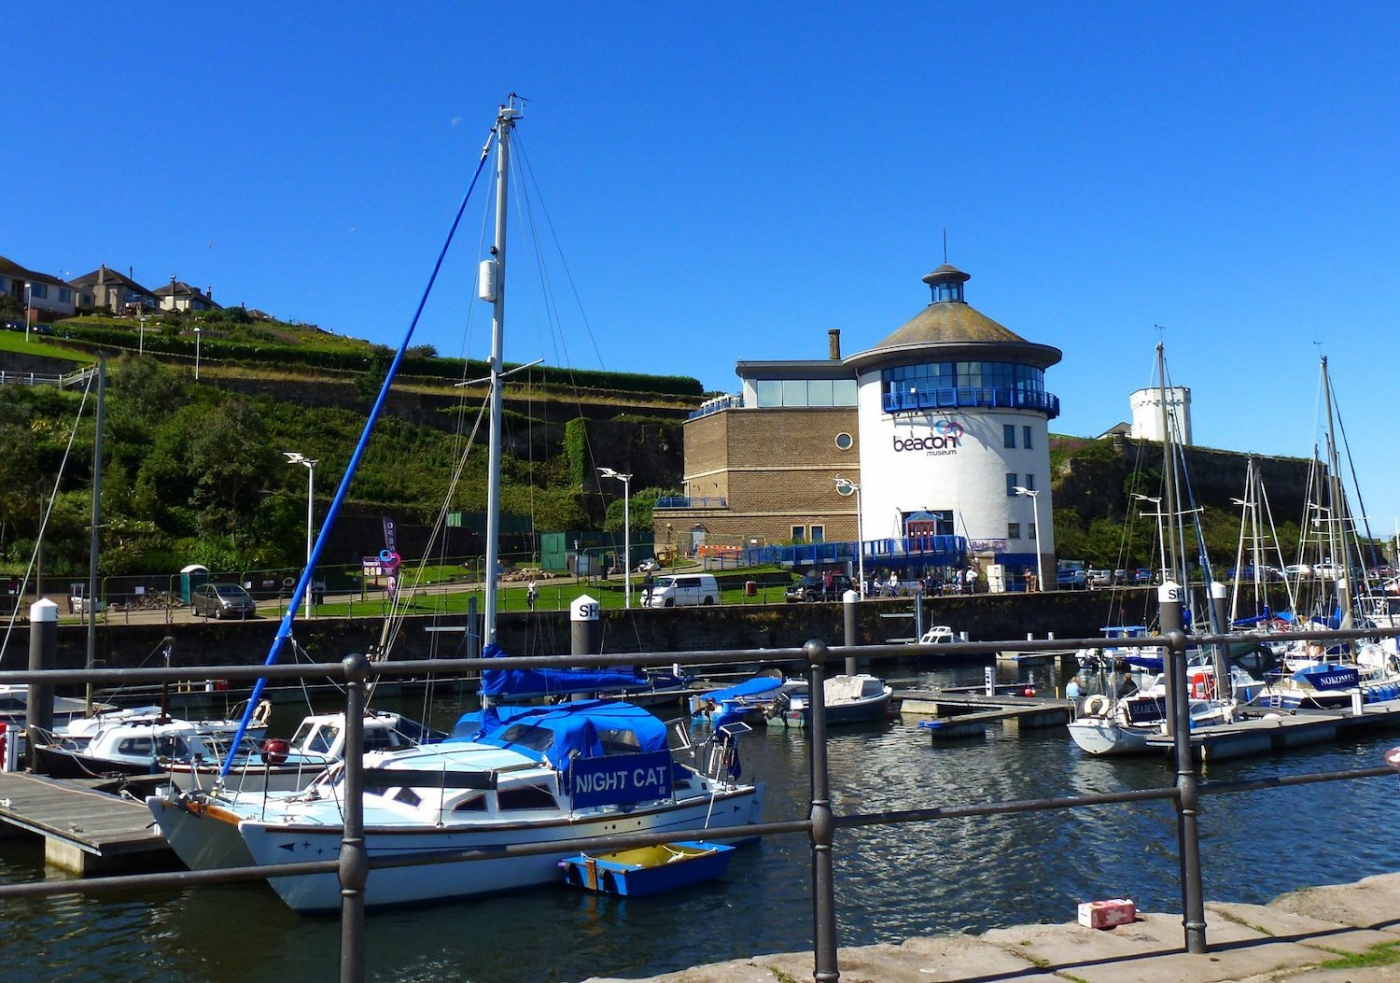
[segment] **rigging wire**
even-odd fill
[[[488,159],[490,149],[496,138],[496,127],[493,123],[482,151],[476,171],[454,217],[404,337],[387,371],[379,393],[367,417],[364,428],[326,515],[309,559],[289,599],[287,610],[272,642],[265,664],[270,665],[276,662],[282,645],[290,634],[295,616],[310,584],[311,577],[359,463],[365,452],[369,438],[382,411],[395,376],[403,359],[471,196]],[[234,762],[233,749],[239,745],[246,731],[251,714],[244,714],[231,745],[231,749],[220,770],[219,783],[225,779]],[[266,684],[266,677],[259,677],[254,685],[250,706],[256,704]]]
[[[92,373],[87,379],[71,431],[49,496],[47,508],[44,512],[36,538],[36,543],[41,545],[56,503],[57,496],[78,431],[78,424],[81,420],[96,374]],[[38,557],[38,546],[31,556],[20,586],[20,590],[16,597],[16,603],[6,627],[4,638],[0,642],[0,663],[2,663],[19,616],[20,607],[18,600],[26,591]]]

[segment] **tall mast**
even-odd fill
[[[512,96],[507,105],[499,107],[496,129],[498,144],[495,235],[490,264],[494,282],[492,338],[490,361],[490,400],[485,577],[483,644],[493,644],[496,638],[497,588],[500,528],[500,499],[503,391],[503,332],[505,311],[506,247],[510,139],[521,112]]]
[[[1168,520],[1166,526],[1167,534],[1161,548],[1164,554],[1163,565],[1173,578],[1180,577],[1183,588],[1187,585],[1182,566],[1183,545],[1180,540],[1178,523],[1180,519],[1175,472],[1175,457],[1173,445],[1173,422],[1169,407],[1165,379],[1164,346],[1160,341],[1157,347],[1157,370],[1159,381],[1159,399],[1162,423],[1164,457],[1163,461],[1164,507]]]
[[[1333,564],[1332,570],[1336,578],[1336,593],[1340,616],[1339,629],[1346,630],[1353,627],[1349,581],[1350,567],[1348,560],[1345,528],[1346,510],[1340,472],[1340,462],[1335,435],[1329,373],[1327,369],[1327,357],[1323,356],[1321,361],[1323,388],[1327,417],[1328,510],[1325,515],[1327,535],[1326,540],[1331,555],[1323,558]]]

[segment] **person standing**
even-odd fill
[[[533,612],[536,608],[537,594],[537,584],[535,580],[530,579],[527,589],[527,599],[528,609]]]
[[[654,579],[652,571],[648,569],[645,574],[642,584],[643,592],[643,607],[649,607],[654,585]]]

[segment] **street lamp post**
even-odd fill
[[[856,546],[857,560],[857,572],[859,584],[858,593],[863,599],[866,589],[866,580],[864,574],[863,556],[864,552],[863,521],[863,516],[861,504],[860,485],[846,478],[839,477],[835,479],[837,493],[843,496],[855,495],[857,514],[857,542]]]
[[[1152,503],[1156,510],[1154,514],[1157,520],[1158,532],[1158,550],[1160,550],[1162,583],[1166,583],[1169,578],[1168,564],[1163,520],[1164,516],[1161,507],[1162,497],[1150,497],[1145,495],[1134,493],[1133,498],[1138,501]]]
[[[611,468],[599,467],[598,471],[602,477],[613,478],[622,482],[624,486],[624,590],[625,608],[630,608],[631,583],[630,546],[630,481],[634,475],[620,473]]]
[[[146,316],[142,315],[139,320],[140,322],[138,350],[138,356],[144,356],[144,331],[146,320]]]
[[[194,378],[197,382],[199,378],[200,358],[201,327],[197,325],[193,328],[196,336],[196,357]]]
[[[1045,591],[1046,585],[1044,568],[1043,527],[1038,510],[1038,498],[1039,490],[1015,485],[1013,489],[1017,496],[1026,496],[1032,498],[1033,514],[1036,530],[1036,540],[1037,574],[1040,590]]]
[[[26,309],[25,338],[26,344],[30,341],[30,331],[32,304],[32,283],[26,281],[24,285],[26,293]]]
[[[298,452],[283,452],[289,464],[299,464],[305,466],[308,471],[308,499],[306,533],[306,565],[309,570],[311,563],[313,543],[314,471],[317,460],[308,458]],[[309,602],[306,608],[309,614],[312,609]]]

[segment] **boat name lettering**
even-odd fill
[[[628,755],[624,758],[576,759],[569,768],[570,787],[575,806],[635,803],[664,798],[670,794],[671,760],[666,751]]]

